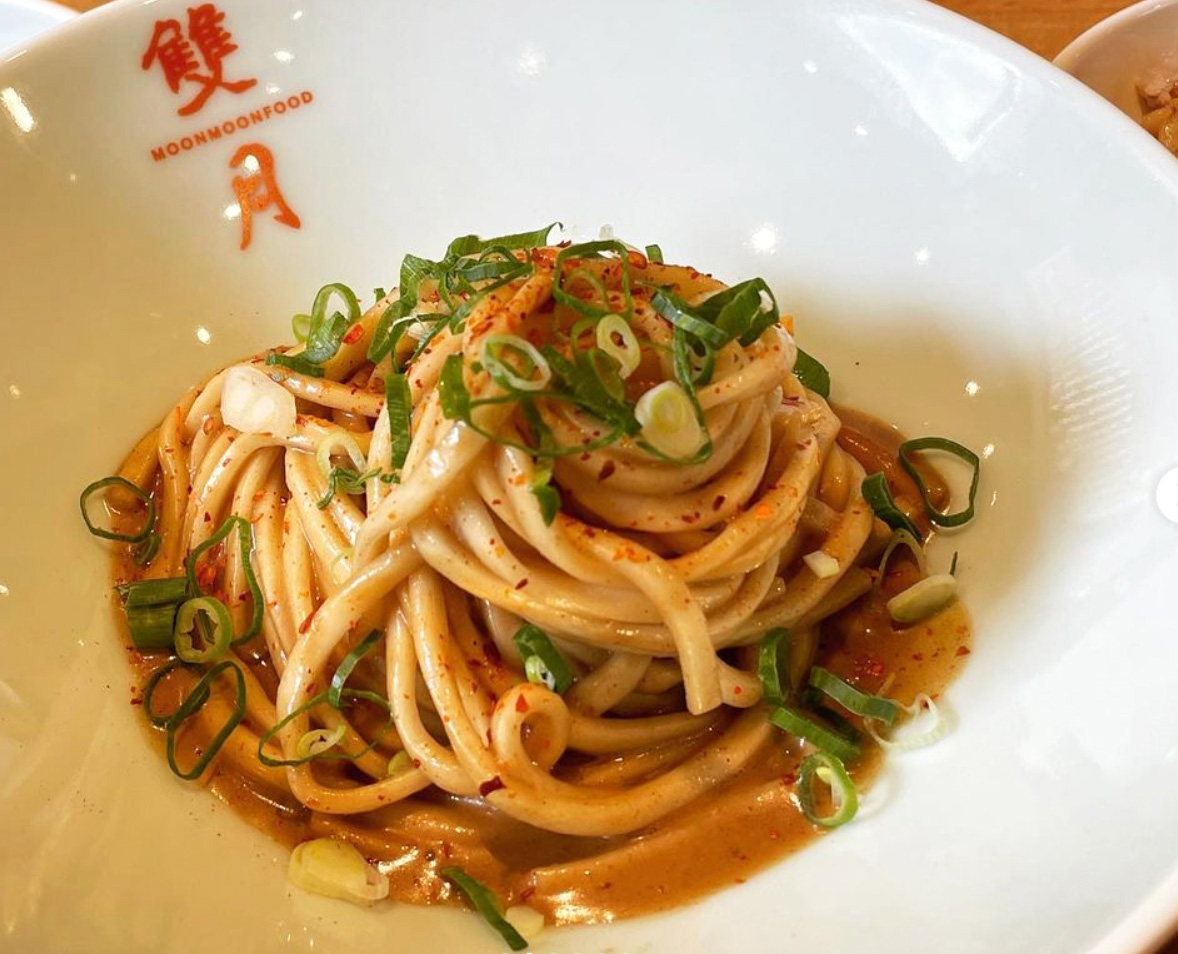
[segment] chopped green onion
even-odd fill
[[[847,823],[854,817],[858,809],[858,795],[853,782],[840,759],[830,753],[820,751],[811,754],[802,762],[798,783],[798,799],[803,813],[810,822],[825,828],[835,828]],[[816,778],[830,786],[833,811],[830,815],[817,815],[813,787]]]
[[[188,581],[186,577],[169,578],[138,581],[122,584],[115,587],[124,607],[128,609],[138,607],[155,606],[165,604],[177,604],[184,601],[188,593]]]
[[[339,430],[334,430],[327,433],[318,443],[316,449],[316,461],[323,476],[327,479],[333,469],[331,458],[337,449],[342,449],[348,456],[356,470],[364,468],[367,462],[355,438],[345,431]]]
[[[385,384],[386,405],[391,435],[391,453],[393,470],[399,470],[405,463],[411,444],[412,399],[408,377],[404,374],[392,372],[386,377]]]
[[[374,304],[379,302],[387,296],[386,288],[379,286],[375,287],[373,292],[374,298]]]
[[[563,656],[543,630],[531,624],[523,624],[514,635],[513,641],[525,665],[525,674],[529,682],[544,685],[557,694],[563,694],[571,685],[573,681],[572,673]]]
[[[232,623],[227,607],[219,600],[210,596],[200,596],[189,600],[180,605],[176,613],[174,628],[174,643],[177,654],[184,662],[198,664],[212,662],[222,657],[228,652],[232,633]],[[206,645],[204,649],[196,649],[194,642],[194,631],[197,627],[198,616],[203,616],[211,626],[211,633],[206,630]]]
[[[310,315],[306,314],[295,314],[292,318],[291,325],[294,338],[301,343],[305,343],[310,333],[312,319]]]
[[[158,533],[152,532],[146,540],[134,546],[132,552],[133,559],[136,565],[143,567],[151,563],[158,552],[162,543],[162,538]]]
[[[659,288],[652,295],[651,303],[655,310],[665,318],[674,326],[699,339],[712,348],[721,348],[732,338],[729,334],[699,316],[696,311],[668,290]]]
[[[350,288],[340,283],[331,283],[322,287],[315,297],[310,316],[296,315],[292,320],[292,329],[297,339],[306,343],[302,352],[292,355],[273,352],[267,355],[266,364],[283,366],[301,374],[318,377],[323,376],[322,365],[337,354],[343,338],[348,331],[360,318],[360,308],[358,300]],[[346,313],[335,312],[328,318],[327,307],[334,295],[343,301]],[[303,317],[307,319],[305,335],[300,335]]]
[[[878,575],[876,581],[876,587],[880,585],[892,555],[898,547],[903,546],[910,550],[914,556],[919,570],[922,575],[926,573],[926,561],[923,547],[917,538],[906,530],[902,529],[895,529],[892,533],[884,549],[878,565]]]
[[[951,721],[937,706],[930,696],[922,693],[918,695],[910,706],[902,707],[911,719],[893,728],[890,738],[885,738],[878,733],[870,719],[865,724],[867,731],[878,745],[888,751],[908,751],[928,746],[938,741],[945,736],[951,727]],[[930,727],[921,731],[908,731],[910,727],[917,724],[917,720],[932,722]],[[927,719],[922,717],[927,711]]]
[[[957,581],[952,574],[937,574],[922,579],[887,601],[887,607],[889,614],[894,621],[904,624],[912,624],[923,620],[933,615],[957,599]]]
[[[758,652],[758,675],[763,689],[762,700],[773,707],[783,705],[790,690],[788,675],[788,659],[790,651],[790,635],[787,629],[781,627],[770,630],[761,641]],[[784,684],[781,677],[783,670],[786,676]]]
[[[473,255],[492,247],[499,246],[510,249],[521,248],[529,248],[547,245],[549,236],[553,228],[563,227],[561,222],[554,222],[538,230],[481,240],[477,235],[468,235],[454,239],[447,248],[447,258],[459,258]]]
[[[893,724],[901,708],[899,704],[890,699],[862,692],[831,672],[820,666],[815,666],[810,670],[809,684],[824,693],[853,714],[863,717],[876,719],[888,725]]]
[[[162,604],[135,606],[126,608],[125,615],[131,640],[136,649],[143,651],[168,650],[173,649],[174,623],[177,607],[175,603]]]
[[[231,641],[232,646],[240,645],[255,637],[261,630],[264,613],[264,599],[252,565],[252,528],[248,521],[238,516],[230,516],[209,538],[191,551],[186,560],[186,570],[190,591],[194,595],[204,595],[197,578],[196,569],[199,558],[208,550],[225,540],[233,529],[237,528],[242,568],[252,601],[252,613],[250,623],[246,630]]]
[[[605,307],[599,307],[586,302],[568,292],[564,286],[572,274],[564,277],[563,268],[564,262],[570,258],[598,256],[602,252],[613,252],[617,258],[621,272],[621,289],[623,297],[623,305],[622,314],[629,314],[633,306],[630,277],[629,251],[623,243],[613,240],[604,240],[583,243],[566,247],[558,253],[555,264],[556,281],[553,287],[553,297],[560,303],[588,317],[599,318],[614,312],[608,305],[608,300],[604,303]]]
[[[460,888],[486,922],[497,931],[512,950],[521,951],[528,947],[528,941],[503,917],[497,900],[488,888],[459,867],[448,867],[441,870],[441,874]]]
[[[845,761],[850,761],[858,757],[860,750],[856,744],[817,722],[811,717],[787,706],[780,706],[769,715],[770,721],[779,728],[808,742],[816,748],[834,755]]]
[[[452,354],[445,359],[438,383],[438,395],[445,418],[470,422],[471,399],[465,384],[462,355]]]
[[[634,415],[641,426],[641,436],[659,452],[675,459],[688,458],[699,450],[706,440],[706,432],[698,417],[692,401],[681,385],[674,381],[664,381],[642,395],[635,406]]]
[[[596,342],[599,349],[618,362],[620,378],[628,378],[638,366],[641,361],[641,352],[638,340],[631,326],[623,316],[615,314],[604,316],[596,325]]]
[[[674,328],[672,346],[673,360],[677,378],[688,394],[694,398],[695,388],[704,386],[710,382],[715,367],[715,350],[704,342],[691,337],[682,328]]]
[[[327,508],[338,492],[352,495],[363,494],[365,490],[365,485],[368,480],[376,477],[381,473],[377,467],[361,473],[347,468],[333,467],[327,478],[327,487],[325,493],[316,503],[317,508],[322,510]]]
[[[142,692],[142,701],[144,712],[151,724],[160,729],[167,724],[170,714],[157,713],[153,705],[154,695],[163,679],[176,670],[189,668],[180,660],[174,658],[154,670],[144,685]]]
[[[831,382],[829,372],[822,364],[802,349],[798,347],[793,372],[804,387],[819,394],[823,398],[829,398]]]
[[[295,753],[298,760],[310,761],[326,753],[336,746],[346,736],[347,726],[340,724],[333,731],[322,728],[310,730],[301,737],[296,744]]]
[[[302,765],[314,758],[350,760],[354,761],[374,749],[392,725],[391,719],[380,733],[360,751],[355,753],[325,751],[313,756],[299,757],[291,759],[274,759],[266,754],[265,747],[293,720],[320,705],[329,703],[329,690],[316,695],[292,711],[259,736],[257,751],[258,761],[269,767],[285,767]],[[374,704],[389,712],[390,708],[389,701],[375,693],[363,690],[344,690],[341,694],[341,709],[344,700],[363,700]]]
[[[919,540],[920,534],[912,520],[897,506],[888,486],[886,478],[882,471],[868,476],[862,483],[861,491],[864,498],[872,508],[876,516],[894,530],[904,530],[914,538]]]
[[[662,251],[659,245],[655,244],[646,245],[645,252],[646,256],[649,261],[659,264],[663,264],[664,260]]]
[[[975,516],[975,501],[980,478],[980,459],[973,451],[954,441],[939,437],[924,437],[906,441],[900,445],[898,455],[900,464],[916,483],[927,513],[933,523],[942,527],[958,527],[968,522]],[[910,458],[911,453],[926,450],[937,450],[952,454],[971,466],[972,473],[967,506],[962,510],[955,513],[944,513],[936,509],[929,500],[927,488],[922,476]]]
[[[415,767],[412,759],[406,750],[401,750],[392,756],[389,762],[387,773],[390,777],[402,774],[411,770]]]
[[[344,685],[359,662],[376,644],[382,633],[378,630],[373,630],[345,656],[333,676],[327,695],[327,703],[337,709],[341,708]]]
[[[552,468],[549,466],[536,469],[535,477],[530,486],[530,491],[537,499],[545,525],[551,526],[561,507],[562,500],[559,490],[551,484]]]
[[[239,666],[233,660],[225,660],[207,670],[190,693],[165,723],[167,760],[172,771],[182,779],[191,780],[198,778],[220,750],[230,735],[245,717],[247,697],[244,676]],[[181,770],[176,761],[175,754],[176,733],[183,723],[198,713],[211,696],[210,687],[216,678],[228,669],[232,669],[235,679],[235,703],[229,717],[213,738],[205,746],[199,759],[187,772]]]
[[[778,323],[780,318],[776,300],[767,283],[762,278],[753,278],[722,290],[694,306],[693,311],[701,319],[723,332],[727,340],[738,339],[742,346],[748,347],[768,328]]]
[[[120,476],[110,476],[93,482],[85,487],[80,496],[79,502],[83,518],[89,532],[93,535],[105,539],[136,544],[140,544],[148,540],[152,534],[156,523],[156,507],[153,497],[130,481]],[[96,526],[92,521],[88,510],[90,498],[96,493],[109,487],[119,487],[147,504],[147,514],[143,526],[138,532],[131,534],[118,533]]]
[[[481,344],[480,361],[493,379],[502,387],[510,392],[526,391],[531,392],[544,389],[551,379],[552,373],[547,361],[537,348],[525,339],[516,335],[488,335]],[[514,356],[523,367],[517,368],[512,366],[506,359],[508,355]]]

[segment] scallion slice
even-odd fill
[[[916,484],[930,520],[940,527],[958,527],[968,522],[975,516],[975,501],[980,478],[980,458],[973,451],[950,439],[930,436],[906,441],[900,445],[898,453],[899,462]],[[972,467],[972,475],[966,508],[954,513],[943,513],[932,505],[922,476],[910,458],[912,453],[926,450],[936,450],[952,454]]]
[[[521,951],[528,947],[528,942],[502,915],[498,901],[490,890],[483,884],[468,874],[460,867],[448,867],[441,870],[441,874],[460,888],[486,922],[497,931],[512,950]]]
[[[375,646],[381,635],[380,630],[373,630],[344,657],[333,676],[327,695],[327,701],[332,707],[339,709],[342,704],[342,695],[346,681],[362,658]]]
[[[184,601],[188,593],[188,581],[186,577],[169,578],[138,581],[122,584],[115,587],[124,607],[129,608],[151,606],[166,604],[177,604]]]
[[[225,540],[233,529],[237,528],[242,568],[251,597],[252,611],[250,623],[246,630],[232,639],[231,646],[240,645],[255,637],[261,630],[264,613],[264,599],[252,565],[252,528],[248,521],[238,516],[230,516],[209,538],[191,551],[186,560],[186,571],[191,595],[204,595],[197,578],[196,568],[200,557],[208,550]]]
[[[914,556],[919,570],[922,575],[927,572],[924,550],[919,540],[905,529],[895,529],[890,537],[882,553],[878,566],[878,575],[875,583],[877,587],[881,584],[892,555],[898,547],[906,547]]]
[[[525,664],[525,674],[529,682],[545,685],[551,691],[562,694],[570,687],[573,681],[572,673],[563,656],[544,631],[532,624],[523,624],[514,635],[513,641]]]
[[[920,539],[920,533],[910,518],[900,510],[892,496],[885,476],[881,471],[865,478],[860,489],[864,498],[872,508],[876,516],[894,530],[903,530],[916,539]]]
[[[391,372],[386,378],[385,383],[386,405],[391,436],[391,447],[392,467],[394,471],[399,470],[405,463],[411,444],[412,399],[408,377],[403,373]]]
[[[918,695],[910,706],[902,707],[911,719],[893,728],[890,739],[880,735],[870,720],[865,723],[867,732],[881,748],[891,751],[909,751],[933,744],[945,736],[951,728],[951,720],[936,704],[930,696],[922,693]],[[927,728],[921,728],[925,724],[929,724]]]
[[[332,749],[345,737],[347,729],[342,723],[333,730],[321,728],[309,730],[296,743],[295,753],[298,760],[309,761],[321,756]]]
[[[688,394],[678,382],[666,380],[644,393],[639,399],[634,410],[634,416],[640,425],[642,438],[661,454],[673,460],[688,460],[708,441],[707,431],[699,419],[695,405]]]
[[[860,750],[857,745],[830,729],[820,724],[811,717],[788,706],[779,706],[770,715],[770,721],[779,728],[808,742],[816,748],[834,755],[845,761],[851,761],[858,757]]]
[[[696,338],[713,348],[721,348],[733,337],[701,317],[697,312],[668,290],[660,288],[653,293],[651,303],[655,310],[675,327]]]
[[[803,762],[800,769],[797,789],[799,804],[808,821],[825,828],[835,828],[847,823],[854,817],[858,809],[858,795],[854,784],[841,760],[831,753],[820,751],[811,754]],[[813,787],[817,779],[829,785],[834,811],[828,815],[817,815]]]
[[[185,780],[193,780],[199,777],[217,754],[231,734],[245,717],[247,697],[244,676],[239,666],[232,660],[224,660],[207,670],[189,694],[165,723],[167,761],[174,774]],[[203,749],[201,756],[188,771],[181,770],[175,758],[176,734],[184,722],[198,713],[210,697],[212,683],[226,670],[232,670],[235,680],[235,700],[233,708],[225,723]]]
[[[958,592],[956,577],[947,573],[933,575],[920,580],[892,598],[886,603],[889,614],[894,621],[904,624],[911,624],[919,622],[935,614],[955,600]]]
[[[141,544],[148,540],[153,533],[156,521],[156,505],[153,497],[130,481],[120,476],[109,476],[88,484],[81,493],[79,502],[83,518],[89,532],[93,535],[104,539],[135,544]],[[119,533],[94,525],[89,513],[90,498],[96,493],[110,487],[117,487],[127,492],[148,505],[143,527],[137,532],[132,534]]]
[[[612,358],[618,363],[620,376],[624,379],[628,378],[638,366],[641,361],[641,351],[637,337],[627,320],[622,315],[612,314],[604,317],[597,323],[595,333],[597,347]]]
[[[509,392],[536,392],[544,389],[551,379],[552,373],[547,361],[537,348],[527,340],[516,335],[502,334],[488,336],[481,342],[480,361],[496,383]]]
[[[890,726],[893,724],[901,709],[900,705],[891,699],[862,692],[839,677],[822,667],[815,666],[809,671],[809,684],[824,693],[844,708],[853,713],[862,717],[876,719]]]
[[[568,292],[564,286],[573,275],[565,276],[563,268],[565,262],[571,259],[599,256],[603,252],[611,252],[616,256],[621,272],[620,286],[623,298],[622,314],[628,315],[633,307],[630,277],[629,251],[623,243],[613,240],[603,240],[572,245],[558,252],[555,264],[556,281],[553,288],[553,297],[562,304],[588,317],[597,318],[613,313],[607,300],[599,307],[587,302]]]
[[[170,650],[173,648],[174,628],[177,607],[175,603],[126,607],[125,614],[130,638],[136,649],[143,651]]]
[[[232,622],[227,607],[219,600],[210,596],[201,596],[188,600],[180,605],[175,615],[173,640],[177,656],[186,663],[201,664],[212,662],[221,658],[228,652],[232,635]],[[207,644],[201,650],[195,646],[194,634],[198,624],[198,618],[203,616],[209,625],[203,629]]]
[[[824,398],[829,398],[831,383],[829,372],[822,364],[799,347],[793,370],[795,375],[806,388],[817,393]]]
[[[657,264],[664,264],[664,259],[663,254],[659,245],[655,244],[646,245],[645,253],[648,260]]]
[[[790,636],[787,628],[779,627],[770,630],[761,641],[758,652],[758,674],[763,690],[762,700],[771,706],[780,706],[784,704],[790,691],[788,675],[788,660],[790,649]],[[782,676],[784,671],[786,677],[783,683]]]

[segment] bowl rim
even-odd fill
[[[1138,0],[1134,3],[1099,21],[1067,44],[1052,60],[1054,64],[1067,72],[1072,73],[1079,60],[1106,39],[1126,25],[1158,9],[1175,5],[1175,0]]]

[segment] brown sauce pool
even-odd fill
[[[474,800],[465,800],[431,790],[364,816],[334,816],[306,809],[286,789],[282,769],[246,769],[227,747],[216,759],[201,781],[249,823],[289,847],[312,838],[330,836],[351,841],[390,878],[391,899],[418,904],[463,903],[440,870],[458,864],[493,890],[503,905],[527,904],[543,913],[550,924],[606,922],[678,906],[731,884],[738,884],[824,832],[806,820],[798,806],[796,776],[804,753],[790,736],[776,732],[747,768],[711,793],[628,837],[592,838],[557,835],[516,821]],[[920,574],[899,552],[873,590],[823,623],[815,661],[867,692],[882,692],[907,705],[922,691],[936,697],[955,678],[970,652],[970,625],[964,608],[957,602],[925,622],[903,628],[892,622],[885,608],[886,600],[914,583]],[[894,455],[901,436],[864,415],[838,410],[845,424],[839,442],[871,472]],[[217,724],[187,726],[177,734],[177,759],[183,767],[194,763]],[[153,701],[156,712],[171,712],[196,681],[183,672],[161,682]],[[861,793],[881,767],[881,750],[863,733],[863,754],[849,769]],[[899,504],[916,513],[915,486],[901,470],[884,467]],[[139,688],[167,657],[128,650]],[[250,666],[265,688],[272,690],[276,681],[267,664],[255,660]],[[935,501],[948,493],[932,470],[922,473]],[[705,734],[676,744],[684,754],[709,741]],[[121,581],[135,575],[131,566],[116,562],[115,575]],[[158,750],[163,753],[163,733],[144,720]],[[576,764],[557,770],[569,777],[588,768]],[[125,634],[122,610],[114,611]]]

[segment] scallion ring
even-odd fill
[[[441,869],[441,874],[460,888],[486,922],[497,931],[512,950],[521,951],[528,947],[528,942],[502,915],[498,901],[490,890],[483,884],[458,867],[449,867]]]
[[[371,651],[380,638],[381,634],[380,630],[373,630],[345,656],[334,674],[325,700],[335,709],[341,708],[343,691],[346,682],[361,659]]]
[[[799,803],[803,813],[810,822],[825,828],[836,828],[850,821],[858,811],[858,795],[854,783],[840,759],[828,752],[819,751],[811,754],[802,763],[799,774],[797,791]],[[819,815],[816,810],[813,785],[818,779],[830,787],[833,812],[827,815]]]
[[[207,551],[226,539],[233,529],[237,529],[242,571],[245,577],[252,603],[251,620],[246,630],[232,639],[231,646],[240,645],[255,637],[261,630],[265,607],[262,592],[252,565],[252,528],[249,522],[238,516],[230,516],[208,539],[191,550],[185,562],[186,572],[190,593],[197,596],[204,595],[197,577],[196,567],[201,556]]]
[[[812,717],[788,706],[779,706],[770,715],[770,721],[779,728],[806,741],[818,749],[836,756],[845,761],[851,761],[859,756],[860,750],[858,746],[835,731],[820,724]]]
[[[638,366],[641,361],[641,352],[638,339],[628,321],[620,315],[612,314],[604,317],[596,324],[596,337],[597,347],[616,361],[619,367],[619,373],[622,379],[628,378]]]
[[[573,681],[572,672],[563,656],[544,631],[532,624],[523,624],[514,635],[513,641],[524,663],[525,675],[529,682],[543,685],[558,694],[563,694],[571,685]]]
[[[922,576],[927,572],[925,553],[919,539],[904,529],[895,529],[890,537],[882,553],[878,566],[878,575],[875,582],[876,589],[881,585],[891,557],[897,548],[902,546],[907,548],[914,556],[919,570]]]
[[[758,652],[758,674],[762,687],[762,700],[768,704],[775,706],[783,705],[790,690],[788,674],[788,659],[790,651],[790,640],[789,631],[781,626],[769,631],[761,641]],[[786,678],[782,681],[783,661]]]
[[[81,493],[79,502],[83,518],[89,532],[93,535],[104,539],[135,544],[143,544],[153,533],[156,521],[156,506],[153,496],[122,476],[109,476],[90,483]],[[129,493],[147,505],[147,512],[143,527],[136,533],[128,534],[115,532],[95,525],[91,519],[89,512],[89,500],[95,493],[110,487],[117,487]]]
[[[166,755],[169,766],[176,775],[185,780],[193,780],[199,777],[218,753],[230,735],[243,720],[246,710],[247,695],[244,676],[239,666],[233,660],[224,660],[206,671],[193,689],[164,725],[166,733]],[[181,770],[176,760],[176,734],[183,723],[198,713],[210,697],[212,684],[223,673],[231,669],[235,679],[235,699],[233,708],[226,721],[214,736],[204,747],[201,755],[191,768],[186,771]]]
[[[332,455],[341,450],[348,456],[357,472],[361,472],[367,467],[367,461],[355,438],[345,431],[341,430],[331,430],[319,441],[316,450],[316,461],[324,478],[328,479],[333,469]]]
[[[313,759],[331,750],[345,737],[347,729],[342,723],[333,730],[321,728],[309,730],[296,743],[295,754],[298,759],[308,761]]]
[[[486,336],[482,343],[480,353],[481,362],[493,379],[506,390],[531,392],[543,390],[551,382],[552,372],[546,359],[532,343],[517,335],[499,334]],[[516,366],[508,360],[509,356],[514,357]]]
[[[875,728],[873,720],[866,720],[865,725],[866,730],[876,743],[888,751],[910,751],[931,745],[943,738],[952,726],[951,720],[946,712],[939,708],[930,696],[922,693],[916,697],[912,704],[901,708],[909,717],[909,721],[892,728],[891,738],[882,736]],[[930,723],[927,728],[922,728],[925,723]]]
[[[642,395],[635,406],[634,415],[641,426],[641,436],[658,451],[672,458],[687,458],[696,453],[705,441],[706,433],[697,416],[696,410],[690,398],[681,385],[674,381],[664,381]]]
[[[930,436],[906,441],[900,445],[898,452],[899,462],[916,484],[930,520],[940,527],[958,527],[968,522],[975,516],[975,501],[980,478],[980,458],[973,451],[950,439]],[[911,458],[912,453],[927,450],[936,450],[952,454],[971,466],[972,474],[966,507],[955,513],[944,513],[935,508],[930,501],[924,480]]]
[[[928,618],[943,609],[956,599],[958,591],[956,578],[950,573],[932,575],[922,579],[887,601],[887,607],[889,614],[894,621],[903,624],[913,624]]]
[[[212,662],[222,658],[228,651],[232,634],[232,622],[227,607],[220,600],[210,596],[199,596],[182,603],[176,612],[173,634],[173,640],[177,656],[186,663],[201,664]],[[207,639],[206,647],[199,649],[195,646],[194,635],[202,615],[209,625],[203,629]]]
[[[894,701],[885,697],[864,693],[841,678],[820,666],[814,666],[810,671],[809,684],[819,690],[849,711],[862,717],[875,719],[892,726],[901,709],[900,705]]]
[[[917,540],[921,535],[912,521],[897,505],[892,495],[885,476],[881,471],[866,477],[861,486],[861,491],[864,498],[872,508],[876,516],[894,530],[904,530]]]

